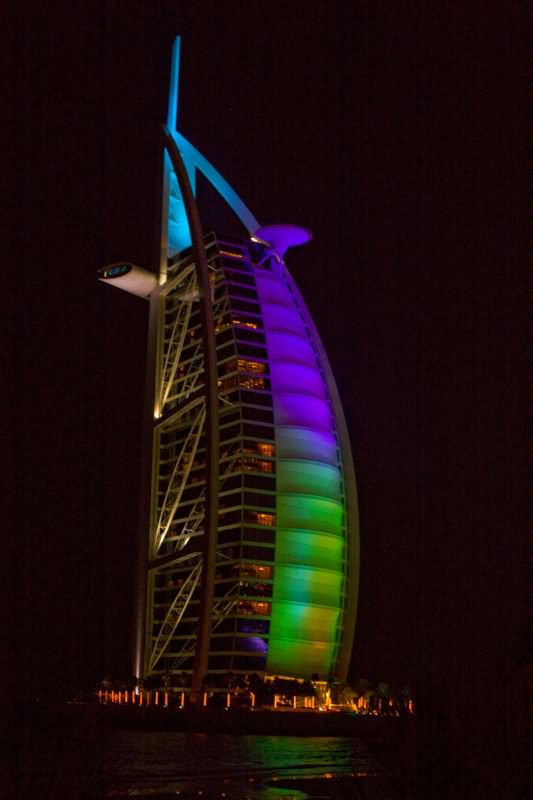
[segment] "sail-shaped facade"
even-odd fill
[[[138,633],[136,647],[137,677],[162,680],[176,674],[198,688],[206,675],[231,672],[346,678],[353,643],[359,575],[359,539],[356,489],[349,439],[333,375],[312,318],[284,262],[287,248],[309,241],[310,232],[288,225],[262,227],[217,171],[175,130],[179,42],[174,50],[168,124],[163,134],[164,168],[162,212],[157,224],[161,232],[153,273],[130,265],[111,265],[99,277],[150,299],[145,471],[150,473],[150,495],[140,529]],[[204,237],[194,196],[196,171],[201,171],[235,211],[247,233],[240,239],[212,233]]]

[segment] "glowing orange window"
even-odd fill
[[[265,473],[273,473],[273,462],[267,461],[251,458],[241,459],[240,463],[242,468],[249,471],[259,471]]]
[[[256,615],[270,615],[271,611],[271,604],[266,602],[258,601],[240,600],[237,606],[237,611],[239,614]]]
[[[237,569],[240,569],[240,576],[247,577],[257,577],[267,579],[272,578],[272,567],[267,565],[261,565],[248,563],[241,565],[236,565]]]
[[[233,318],[232,320],[232,324],[241,326],[252,329],[257,329],[257,324],[252,322],[246,321],[241,320],[237,318]]]
[[[254,614],[266,615],[270,614],[271,608],[271,604],[266,602],[256,601],[251,601],[251,606]]]
[[[239,378],[239,385],[244,388],[257,389],[263,389],[265,386],[265,382],[263,378],[259,378],[245,375],[241,375]]]
[[[242,259],[244,258],[243,254],[238,252],[228,251],[220,249],[219,254],[231,258]]]
[[[256,444],[257,449],[261,455],[273,457],[275,453],[275,449],[274,444],[260,442]]]
[[[266,373],[266,367],[265,363],[261,362],[254,361],[246,359],[237,359],[237,364],[239,372],[248,372],[262,374]]]
[[[255,516],[256,516],[257,523],[263,526],[267,526],[271,527],[275,524],[274,515],[268,513],[256,512]]]

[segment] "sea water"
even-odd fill
[[[381,797],[380,792],[371,790],[370,783],[378,790],[379,778],[385,771],[360,740],[346,737],[245,736],[143,731],[116,731],[108,743],[105,755],[102,788],[103,800],[122,797],[146,797],[155,800],[180,799],[196,797],[203,800],[223,798],[227,800],[259,800],[348,797]]]

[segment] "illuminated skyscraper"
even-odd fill
[[[356,489],[348,435],[331,369],[309,312],[283,261],[287,248],[308,242],[311,233],[290,224],[261,227],[224,179],[176,129],[179,39],[174,48],[167,126],[163,129],[163,198],[154,273],[128,264],[114,264],[100,272],[100,278],[150,300],[150,322],[147,370],[147,426],[145,440],[145,473],[151,475],[140,533],[138,615],[135,670],[138,678],[179,673],[191,674],[193,688],[199,688],[204,674],[253,672],[302,677],[334,675],[345,680],[352,649],[358,590],[358,523]],[[204,237],[194,196],[197,170],[207,178],[239,218],[248,234],[241,240],[211,234]]]

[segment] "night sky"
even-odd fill
[[[61,12],[13,7],[7,18],[4,127],[8,134],[8,258],[3,265],[8,333],[7,382],[16,388],[7,420],[12,452],[7,459],[12,527],[7,542],[7,662],[14,684],[30,696],[92,686],[106,674],[128,675],[141,425],[146,307],[143,301],[96,283],[96,269],[119,258],[150,266],[159,121],[164,120],[171,41],[182,34],[180,130],[227,178],[261,222],[293,222],[313,229],[313,243],[289,254],[287,263],[307,302],[325,344],[345,408],[357,472],[361,525],[361,592],[352,677],[413,683],[430,720],[453,739],[467,718],[472,737],[490,720],[502,686],[507,710],[524,696],[528,635],[527,466],[528,268],[526,239],[528,170],[526,7],[513,2],[489,15],[486,4],[376,3],[150,3],[74,2]]]

